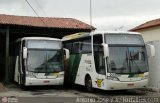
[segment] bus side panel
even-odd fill
[[[18,82],[18,75],[17,77],[18,71],[15,69],[18,69],[19,65],[19,61],[20,47],[20,42],[18,42],[10,44],[10,51],[12,52],[9,52],[9,59],[10,57],[9,66],[9,78],[11,82],[16,81],[14,82]]]
[[[76,78],[75,83],[81,85],[85,85],[85,77],[88,73],[91,77],[90,73],[91,74],[93,71],[91,64],[91,56],[92,58],[91,54],[82,54],[82,55],[79,67],[78,66],[78,70]]]
[[[85,79],[86,75],[89,75],[91,77],[92,83],[93,88],[104,89],[106,89],[105,76],[105,75],[98,74],[95,69],[95,65],[93,64],[95,64],[93,60],[93,58],[91,54],[82,54],[81,61],[80,60],[80,65],[79,65],[76,77],[75,84],[84,85],[85,85]]]
[[[79,66],[81,58],[81,54],[74,54],[70,56],[70,60],[69,63],[70,61],[69,65],[70,63],[69,68],[69,73],[68,71],[69,75],[68,73],[69,79],[69,81],[73,83],[75,83],[75,81],[77,73]]]

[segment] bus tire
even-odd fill
[[[85,81],[85,87],[88,92],[93,92],[92,81],[90,76],[86,76]]]

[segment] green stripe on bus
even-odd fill
[[[75,82],[76,77],[79,66],[82,54],[74,54],[70,56],[70,63],[69,70],[70,68],[69,73],[70,73],[69,76],[70,81],[73,83]]]

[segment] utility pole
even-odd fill
[[[90,0],[90,24],[92,27],[92,0]]]

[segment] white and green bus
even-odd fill
[[[44,37],[26,37],[19,39],[10,45],[10,70],[12,74],[11,76],[14,81],[23,86],[46,85],[63,85],[64,79],[64,67],[63,63],[64,58],[63,54],[62,43],[60,39]]]
[[[133,32],[119,32],[113,31],[115,32],[102,32],[82,33],[78,33],[63,37],[62,41],[63,41],[64,48],[65,48],[69,49],[70,55],[68,66],[65,73],[66,77],[65,78],[67,82],[69,82],[85,86],[88,91],[92,91],[92,88],[96,88],[106,90],[119,90],[126,89],[143,88],[147,86],[149,73],[148,72],[148,63],[145,43],[142,37],[139,33]],[[150,45],[151,54],[154,55],[154,49],[155,48]]]

